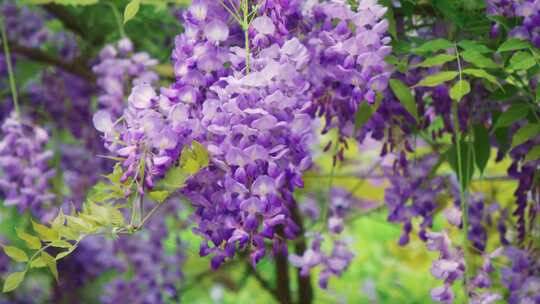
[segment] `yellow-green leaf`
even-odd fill
[[[432,57],[429,57],[423,61],[417,64],[413,65],[415,67],[432,67],[437,65],[441,65],[454,60],[457,59],[455,55],[444,54],[440,54]]]
[[[136,17],[135,16],[139,10],[140,6],[140,0],[131,0],[125,8],[124,13],[124,23],[126,23],[134,17]]]
[[[445,82],[453,80],[458,74],[458,72],[454,71],[443,71],[445,72],[440,72],[436,74],[428,76],[423,79],[417,84],[414,86],[419,87],[425,86],[428,87],[434,87]]]
[[[64,225],[65,223],[65,216],[62,210],[61,208],[58,214],[55,218],[51,223],[51,226],[54,228],[52,229],[56,229],[59,227]]]
[[[451,42],[447,40],[443,39],[435,39],[426,42],[420,46],[412,50],[412,52],[417,53],[423,53],[439,51],[439,50],[453,48],[454,44]]]
[[[66,215],[67,221],[67,223],[68,227],[73,229],[78,232],[84,233],[88,233],[92,232],[95,226],[84,219],[83,220],[82,215],[78,215],[81,216],[82,217],[67,216]]]
[[[50,255],[44,251],[41,252],[41,257],[45,263],[46,263],[57,282],[58,282],[58,272],[55,258],[54,258]]]
[[[452,99],[456,101],[460,101],[463,97],[469,93],[470,93],[471,89],[469,82],[465,80],[460,80],[455,84],[454,84],[450,90],[449,94]]]
[[[539,159],[540,157],[540,145],[537,145],[530,150],[525,157],[525,162],[534,161]]]
[[[57,229],[57,230],[60,236],[68,240],[77,240],[79,237],[79,233],[77,233],[74,229],[64,226],[62,226]]]
[[[515,38],[511,38],[506,41],[498,48],[497,52],[513,51],[522,49],[526,49],[530,47],[530,44],[526,41]]]
[[[392,90],[402,105],[415,119],[418,123],[419,120],[416,103],[414,98],[409,87],[408,87],[400,81],[396,79],[390,79],[389,83]]]
[[[37,257],[37,258],[32,261],[31,260],[30,267],[33,268],[39,268],[46,267],[47,265],[45,262],[41,257]]]
[[[24,279],[25,275],[26,272],[14,272],[7,276],[6,280],[5,280],[3,288],[3,292],[6,293],[11,291],[15,289],[21,284]]]
[[[169,197],[170,193],[169,191],[153,191],[149,193],[149,197],[153,200],[159,203],[162,203]]]
[[[462,51],[461,55],[464,60],[471,63],[476,66],[482,68],[498,68],[498,65],[490,58],[483,55],[479,52],[474,50],[467,50],[463,52]]]
[[[53,241],[58,239],[59,237],[57,232],[52,229],[41,224],[36,223],[32,219],[32,224],[33,228],[38,234],[41,240],[48,241]]]
[[[16,233],[20,239],[24,240],[27,245],[29,249],[40,249],[41,247],[41,242],[38,237],[33,236],[19,229],[16,229]]]
[[[509,68],[513,70],[527,70],[535,66],[536,65],[536,61],[534,57],[530,52],[526,51],[522,51],[515,53],[510,59],[510,63]]]
[[[487,80],[492,83],[500,87],[500,83],[498,82],[496,77],[481,69],[464,69],[461,74],[473,76],[478,78],[482,78]]]
[[[18,262],[24,262],[28,261],[28,257],[26,253],[22,250],[16,247],[10,246],[3,246],[3,249],[6,254],[7,255],[15,261]]]
[[[67,256],[73,252],[77,247],[78,246],[72,246],[72,247],[65,251],[59,253],[55,258],[57,261]]]
[[[209,162],[209,154],[207,150],[203,145],[196,141],[192,141],[192,148],[196,158],[201,168],[207,166]]]
[[[59,248],[68,248],[72,247],[72,244],[66,241],[61,240],[57,240],[50,243],[51,246]]]
[[[512,145],[511,146],[512,148],[522,144],[540,134],[540,124],[527,124],[523,126],[514,134],[512,141]]]
[[[493,128],[496,129],[506,127],[519,120],[525,118],[529,114],[530,110],[529,105],[522,103],[515,103],[510,106],[507,110],[500,115],[495,124]]]

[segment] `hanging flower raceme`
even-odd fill
[[[404,168],[402,174],[395,172],[389,168],[385,169],[385,173],[391,185],[385,191],[385,201],[389,209],[388,221],[403,223],[403,233],[399,241],[400,246],[409,243],[409,235],[413,228],[412,223],[412,219],[419,216],[423,218],[419,235],[423,240],[426,240],[426,229],[431,227],[433,223],[433,219],[437,206],[437,197],[444,187],[444,179],[440,177],[431,179],[428,177],[433,167],[436,163],[437,159],[433,157],[425,157],[427,158],[417,160],[413,163],[409,163]],[[410,199],[413,204],[407,204]]]
[[[93,118],[96,129],[103,133],[107,149],[122,160],[122,164],[126,169],[122,178],[123,182],[131,177],[137,185],[139,193],[143,193],[145,186],[152,189],[156,177],[162,177],[168,168],[177,160],[182,147],[189,142],[188,136],[181,132],[191,126],[180,126],[170,123],[170,116],[175,117],[176,112],[172,110],[168,111],[161,106],[155,91],[151,86],[144,84],[134,87],[128,99],[128,106],[118,123],[113,122],[111,115],[107,110],[101,110],[96,113]]]
[[[510,36],[524,40],[530,40],[535,47],[540,48],[540,1],[536,0],[521,0],[517,1],[507,0],[487,0],[487,13],[490,15],[501,16],[507,18],[518,18],[522,21],[509,32]],[[493,25],[491,33],[493,36],[497,36],[501,30],[501,24],[499,23]]]
[[[32,10],[25,6],[18,6],[11,1],[5,1],[0,7],[0,13],[5,17],[3,18],[6,28],[9,29],[8,34],[9,39],[17,39],[16,41],[21,45],[28,47],[38,47],[51,38],[53,34],[51,31],[44,26],[45,15]]]
[[[439,258],[432,263],[431,273],[438,279],[443,280],[444,284],[443,286],[432,289],[431,294],[433,300],[445,303],[452,303],[455,296],[451,288],[453,282],[462,278],[464,274],[465,270],[462,248],[452,246],[451,240],[446,232],[429,232],[426,234],[428,250],[439,252]]]
[[[52,151],[44,149],[49,140],[47,132],[42,128],[33,124],[24,118],[20,118],[14,111],[2,124],[2,139],[0,143],[0,167],[1,171],[0,190],[4,199],[4,204],[8,206],[16,206],[22,211],[29,209],[36,217],[43,217],[55,197],[49,190],[49,181],[55,175],[55,171],[49,167],[48,162],[52,156]]]
[[[340,132],[345,136],[352,136],[355,123],[355,114],[363,101],[373,105],[377,99],[377,94],[382,92],[386,89],[391,70],[389,65],[383,60],[391,51],[389,44],[391,40],[388,34],[388,21],[382,18],[386,11],[385,7],[372,0],[363,0],[359,5],[357,12],[352,11],[347,4],[336,2],[327,2],[314,5],[307,10],[305,20],[307,28],[311,29],[305,39],[309,52],[313,54],[312,59],[306,71],[312,86],[311,94],[314,101],[314,112],[325,118],[326,128],[339,127]]]
[[[291,218],[290,208],[295,204],[292,194],[295,188],[303,187],[302,172],[312,164],[308,148],[312,132],[311,118],[305,111],[311,105],[305,93],[310,87],[297,67],[301,68],[307,63],[306,50],[298,40],[293,38],[280,48],[275,45],[261,53],[261,57],[254,59],[252,72],[244,76],[238,73],[222,79],[210,89],[215,98],[208,98],[203,105],[201,121],[204,132],[196,139],[207,147],[210,153],[212,166],[188,182],[184,193],[198,209],[193,217],[198,226],[195,231],[214,244],[210,247],[204,245],[201,249],[201,254],[214,253],[212,264],[216,268],[227,257],[233,257],[238,242],[240,248],[250,247],[252,253],[252,263],[257,263],[265,254],[264,238],[279,243],[282,238],[292,239],[297,236],[298,227]]]
[[[232,70],[225,65],[229,60],[229,51],[227,46],[235,43],[240,44],[235,38],[241,37],[241,30],[238,25],[229,27],[228,22],[229,15],[218,1],[198,0],[192,3],[190,7],[183,15],[185,32],[175,38],[175,48],[172,53],[176,82],[168,89],[162,93],[170,98],[172,103],[184,103],[188,108],[203,102],[207,89],[221,77],[229,75]]]
[[[99,58],[99,62],[92,68],[98,78],[97,83],[101,90],[101,94],[98,98],[98,103],[100,108],[109,110],[112,115],[116,120],[123,112],[125,104],[126,87],[135,86],[144,84],[151,85],[158,81],[158,75],[150,69],[157,64],[157,60],[151,58],[149,54],[144,52],[133,53],[133,46],[131,41],[127,38],[123,38],[114,45],[110,44],[105,46],[100,53]]]
[[[336,239],[344,230],[344,222],[356,201],[348,191],[340,188],[335,188],[330,191],[330,203],[327,222],[328,231],[332,235],[333,247],[330,253],[324,252],[322,246],[325,240],[322,234],[317,232],[309,232],[304,236],[309,239],[311,243],[309,247],[301,256],[294,254],[289,255],[290,262],[296,267],[301,268],[301,275],[307,276],[315,267],[320,267],[321,271],[319,275],[319,287],[326,289],[328,286],[328,281],[332,276],[339,277],[349,266],[355,255],[349,248],[348,240]],[[314,213],[310,209],[309,213]],[[315,213],[318,214],[317,208]]]

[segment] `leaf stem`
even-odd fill
[[[108,4],[110,6],[112,10],[117,24],[118,30],[122,38],[126,38],[127,37],[123,24],[121,20],[121,17],[116,6],[111,2],[107,2],[107,6]]]
[[[250,54],[249,33],[249,0],[243,0],[242,6],[243,12],[243,22],[242,26],[244,31],[245,44],[246,56],[246,74],[250,74]]]
[[[7,36],[3,16],[0,16],[0,26],[2,37],[2,42],[3,42],[5,58],[6,60],[10,86],[13,102],[14,107],[17,117],[20,117],[20,111],[18,101],[17,91],[16,87],[15,78],[12,65],[10,53]]]
[[[459,118],[458,103],[457,101],[453,103],[452,108],[454,119],[454,130],[456,139],[458,176],[459,184],[460,199],[462,208],[463,237],[462,242],[465,269],[464,276],[464,284],[465,298],[467,299],[467,303],[469,302],[468,289],[468,275],[470,271],[470,260],[468,252],[468,242],[469,220],[467,200],[467,191],[464,187],[464,183],[463,168],[461,150],[461,137],[462,139],[461,129],[459,123]],[[460,83],[462,79],[462,71],[460,55],[457,45],[455,46]]]
[[[137,228],[141,230],[148,221],[155,213],[165,202],[161,202],[163,203],[159,203],[150,210],[143,219],[140,223]]]

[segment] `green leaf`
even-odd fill
[[[488,98],[489,100],[498,101],[502,101],[507,100],[507,99],[516,95],[518,90],[516,87],[508,84],[506,84],[493,92]]]
[[[41,240],[48,241],[53,241],[58,239],[58,233],[52,229],[41,224],[36,223],[32,219],[32,224],[33,228],[38,234]]]
[[[153,192],[149,192],[149,197],[153,200],[159,203],[163,203],[170,195],[171,193],[168,191],[151,191]]]
[[[448,62],[452,61],[456,59],[455,55],[444,54],[440,54],[426,59],[424,61],[417,64],[413,65],[413,67],[430,67],[438,65],[442,65]]]
[[[73,252],[77,247],[78,246],[72,246],[72,247],[65,251],[59,253],[55,258],[56,262],[57,261],[67,256]]]
[[[509,68],[513,70],[527,70],[531,68],[536,65],[536,63],[535,59],[531,53],[527,51],[522,51],[514,54],[510,59],[510,61]]]
[[[50,243],[51,246],[59,248],[71,248],[72,246],[72,244],[66,241],[61,240],[57,240]]]
[[[124,24],[126,23],[134,17],[136,17],[135,16],[139,10],[140,6],[140,0],[131,0],[125,8],[124,13]]]
[[[427,86],[425,87],[434,87],[445,82],[453,80],[458,74],[458,72],[454,71],[443,71],[445,72],[440,72],[436,74],[432,75],[426,77],[417,84],[416,83],[415,87]]]
[[[511,147],[513,148],[524,143],[540,134],[540,124],[527,124],[523,126],[514,134]]]
[[[492,50],[486,46],[475,41],[471,40],[463,40],[458,43],[458,45],[462,48],[466,50],[470,50],[475,51],[481,53],[488,53],[492,52]]]
[[[38,237],[33,236],[19,229],[16,229],[16,233],[20,239],[24,240],[27,245],[29,249],[40,249],[41,247],[41,242]]]
[[[158,183],[156,188],[161,189],[165,189],[169,190],[173,192],[184,186],[184,184],[189,175],[185,173],[181,166],[174,166],[169,169],[166,174],[164,178]]]
[[[6,280],[5,280],[3,288],[3,292],[6,293],[14,290],[21,284],[24,279],[26,272],[14,272],[7,276]]]
[[[537,145],[531,149],[527,154],[525,157],[525,162],[528,162],[538,160],[540,157],[540,145]]]
[[[491,146],[489,140],[489,135],[488,131],[483,124],[478,124],[473,126],[474,136],[474,153],[476,165],[482,175],[489,160],[491,152]]]
[[[44,251],[41,252],[41,257],[46,264],[53,275],[56,281],[58,282],[58,273],[57,266],[55,258],[54,258],[46,252]]]
[[[504,128],[499,128],[494,130],[495,137],[498,147],[498,151],[503,155],[505,155],[508,151],[510,147],[509,138],[509,131],[508,127],[502,127]]]
[[[57,230],[58,227],[64,226],[65,222],[65,216],[62,210],[61,208],[57,216],[51,221],[51,225],[53,229]]]
[[[414,53],[423,53],[439,51],[439,50],[453,48],[454,46],[455,45],[451,42],[447,40],[443,39],[437,39],[426,42],[419,47],[416,48],[411,51]]]
[[[22,250],[16,247],[10,246],[3,246],[3,249],[6,254],[7,255],[12,259],[17,262],[24,262],[28,261],[28,257],[26,253]]]
[[[203,145],[196,141],[192,141],[192,149],[197,160],[201,168],[208,166],[209,162],[209,154],[207,150]]]
[[[60,236],[68,240],[77,240],[79,237],[79,233],[78,233],[73,229],[65,226],[61,226],[56,229]]]
[[[502,52],[513,51],[517,50],[526,49],[530,47],[530,44],[526,41],[514,38],[511,38],[507,40],[497,49],[497,52]]]
[[[460,152],[457,148],[457,145],[453,145],[448,152],[448,159],[449,163],[456,174],[461,185],[462,189],[467,189],[470,182],[472,178],[474,171],[474,165],[471,148],[471,144],[467,142],[462,140],[460,142]],[[461,177],[460,174],[458,160],[461,160]]]
[[[464,69],[461,74],[473,76],[477,78],[481,78],[485,79],[494,84],[500,87],[500,83],[498,82],[496,77],[481,69]]]
[[[73,216],[66,216],[67,222],[67,226],[77,232],[84,233],[89,233],[93,231],[95,227],[93,224],[87,221],[82,218]]]
[[[535,96],[536,102],[540,102],[540,79],[538,79],[536,89]]]
[[[500,116],[497,120],[494,126],[494,130],[502,127],[506,127],[515,122],[526,117],[530,113],[530,109],[528,105],[521,103],[517,103],[512,105],[503,113]]]
[[[497,68],[499,67],[491,58],[487,57],[476,51],[472,50],[467,50],[463,52],[462,51],[461,55],[464,60],[478,67],[483,68]]]
[[[33,268],[39,268],[46,267],[47,265],[44,260],[40,257],[38,257],[36,258],[30,262],[30,267]]]
[[[116,164],[113,170],[113,172],[107,175],[106,176],[106,177],[111,183],[116,184],[120,184],[121,178],[123,174],[123,170],[120,164]]]
[[[372,116],[374,112],[371,105],[370,104],[366,102],[362,102],[359,107],[355,115],[355,123],[354,132],[356,135],[356,131],[361,129],[369,120]]]
[[[392,90],[402,105],[415,119],[418,123],[419,120],[416,103],[414,98],[409,87],[407,86],[399,80],[395,79],[390,79],[389,83]]]
[[[469,82],[465,80],[460,80],[454,84],[450,90],[449,94],[452,99],[456,101],[460,101],[464,96],[470,93],[471,89]]]

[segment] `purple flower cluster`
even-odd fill
[[[527,233],[527,209],[530,208],[529,216],[534,217],[536,213],[540,212],[538,205],[538,202],[534,202],[530,192],[534,189],[534,175],[540,164],[540,160],[530,161],[529,162],[525,161],[525,157],[534,147],[540,143],[540,136],[535,136],[535,137],[520,145],[515,147],[509,154],[512,159],[512,163],[508,170],[508,175],[518,181],[518,186],[514,193],[516,200],[516,207],[512,214],[517,217],[517,224],[518,240],[524,240]],[[516,124],[513,128],[517,129],[520,124]]]
[[[408,162],[400,174],[397,168],[392,169],[388,168],[384,169],[385,174],[390,182],[390,186],[385,189],[385,201],[389,209],[388,221],[403,223],[403,233],[399,241],[400,246],[409,243],[409,235],[413,228],[412,223],[412,218],[420,216],[423,218],[420,228],[419,235],[422,240],[427,240],[426,234],[427,228],[431,228],[433,221],[433,217],[437,207],[437,197],[445,186],[444,178],[440,177],[428,178],[434,165],[436,164],[437,158],[428,156],[422,159],[415,160],[414,162]]]
[[[145,52],[133,53],[133,46],[131,41],[127,38],[123,38],[114,45],[110,44],[105,46],[100,53],[99,58],[99,62],[93,66],[93,70],[98,78],[97,82],[101,92],[98,98],[98,104],[101,109],[108,109],[115,119],[122,115],[125,105],[125,97],[126,87],[131,87],[131,83],[136,86],[144,84],[151,85],[158,81],[158,75],[150,69],[157,64],[157,60],[152,58]]]
[[[265,255],[264,237],[278,241],[279,229],[285,237],[291,239],[296,236],[298,228],[291,218],[289,208],[295,204],[292,194],[295,188],[303,187],[302,172],[311,165],[308,146],[312,135],[311,117],[305,113],[310,104],[305,95],[309,85],[297,69],[306,65],[306,48],[296,39],[290,39],[280,48],[276,46],[263,50],[265,57],[255,58],[252,72],[246,75],[238,74],[221,79],[219,83],[211,87],[209,94],[214,94],[216,98],[208,98],[203,105],[201,121],[204,135],[199,139],[209,150],[213,166],[199,178],[194,178],[185,189],[185,193],[198,209],[194,217],[199,225],[197,232],[213,242],[215,247],[206,249],[206,253],[214,253],[215,266],[235,252],[228,248],[234,248],[237,241],[242,249],[249,244],[254,251],[252,258],[253,264]],[[209,185],[204,174],[217,174],[221,181]],[[220,248],[225,241],[225,250]]]
[[[453,282],[462,278],[464,274],[465,268],[462,250],[457,247],[453,247],[450,239],[446,232],[427,232],[426,234],[428,250],[439,252],[439,258],[432,263],[431,273],[438,279],[443,280],[444,285],[431,290],[431,295],[433,300],[445,303],[452,303],[454,299],[454,294],[451,289]]]
[[[189,120],[186,107],[181,104],[173,106],[167,96],[169,89],[162,89],[163,93],[159,97],[150,85],[143,84],[134,87],[128,99],[128,106],[118,124],[113,122],[111,113],[106,110],[101,110],[95,113],[93,119],[95,128],[103,133],[107,149],[123,159],[122,164],[126,169],[122,178],[125,182],[130,176],[137,184],[139,193],[144,193],[144,188],[153,188],[156,177],[162,177],[166,171],[178,158],[183,146],[190,143],[190,136],[193,126],[188,124]]]
[[[322,234],[315,232],[309,232],[305,234],[311,241],[310,247],[301,256],[294,254],[289,255],[290,262],[295,266],[301,269],[301,275],[307,276],[312,269],[319,266],[322,268],[319,277],[319,287],[326,289],[328,286],[328,282],[331,276],[340,277],[349,266],[355,255],[348,247],[348,242],[340,239],[334,239],[344,231],[344,220],[350,211],[355,199],[351,197],[351,193],[341,188],[333,188],[330,193],[331,199],[329,209],[329,216],[327,220],[328,230],[333,240],[333,250],[329,253],[324,252],[321,247],[324,241]],[[309,207],[308,214],[318,214],[318,207]]]
[[[295,266],[301,268],[301,275],[308,275],[312,269],[318,266],[322,267],[319,277],[318,285],[325,290],[327,288],[330,277],[334,276],[338,277],[342,275],[344,271],[348,268],[355,255],[348,247],[348,245],[345,241],[337,240],[333,242],[333,250],[328,254],[322,251],[321,246],[324,239],[321,234],[316,233],[312,235],[308,234],[307,236],[311,239],[311,243],[309,247],[302,256],[291,254],[289,256],[290,262]]]
[[[207,89],[221,77],[229,75],[231,71],[225,64],[229,59],[229,52],[227,46],[236,37],[241,37],[241,31],[239,26],[228,26],[228,14],[218,1],[198,0],[192,3],[189,9],[185,11],[182,17],[185,31],[175,38],[175,47],[171,56],[174,66],[176,80],[168,94],[174,103],[181,103],[188,107],[198,105],[203,102]]]
[[[506,287],[509,292],[508,301],[511,304],[526,303],[540,303],[540,264],[539,253],[532,251],[535,249],[521,249],[514,247],[506,247],[503,254],[510,260],[511,264],[509,267],[501,267],[501,284]]]
[[[306,72],[312,85],[312,97],[314,101],[314,109],[317,114],[325,118],[326,128],[339,127],[340,132],[347,136],[353,135],[355,115],[359,106],[362,102],[375,103],[378,93],[382,93],[386,89],[391,70],[389,65],[383,60],[391,51],[390,43],[391,39],[388,35],[388,21],[382,18],[387,9],[373,0],[363,0],[359,5],[357,12],[352,11],[349,6],[336,2],[326,2],[314,5],[305,13],[312,17],[304,21],[311,30],[306,36],[306,45],[312,54],[309,66]]]
[[[513,0],[487,0],[487,13],[490,15],[496,15],[508,18],[519,18],[523,21],[511,30],[509,34],[510,36],[526,40],[530,40],[535,47],[540,48],[540,1],[536,0],[521,0],[517,1]],[[491,33],[495,36],[499,34],[500,30],[500,24],[495,24],[492,29]]]
[[[3,16],[3,21],[5,25],[9,39],[15,40],[21,45],[28,47],[40,47],[45,42],[51,38],[53,34],[44,26],[44,14],[42,14],[38,11],[34,11],[25,6],[19,6],[10,1],[5,1],[0,7],[0,12]]]
[[[14,112],[2,123],[2,138],[0,142],[0,168],[2,174],[0,180],[0,190],[4,199],[4,204],[8,206],[17,206],[21,212],[28,209],[36,216],[40,217],[44,216],[50,203],[54,200],[55,196],[49,192],[49,181],[55,175],[55,171],[49,168],[48,162],[52,156],[52,151],[44,149],[49,140],[49,137],[46,131],[42,128],[33,124],[25,118],[21,118]]]

